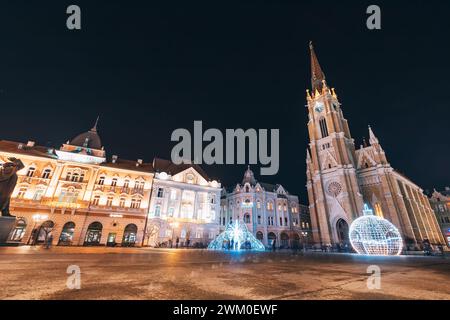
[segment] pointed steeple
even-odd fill
[[[369,141],[370,145],[379,144],[379,140],[378,139],[373,132],[370,125],[368,126],[369,132]]]
[[[243,178],[242,185],[244,185],[246,183],[250,183],[250,185],[255,185],[256,183],[256,179],[254,178],[254,174],[250,168],[249,164],[248,167],[245,173]]]
[[[311,59],[311,76],[312,88],[312,92],[316,92],[316,90],[321,93],[325,80],[325,75],[322,70],[319,63],[313,46],[312,42],[311,40],[309,44]]]
[[[94,126],[90,129],[90,131],[95,132],[97,132],[97,127],[99,119],[99,116],[97,116]]]

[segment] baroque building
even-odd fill
[[[221,184],[215,180],[210,179],[206,173],[197,165],[190,165],[186,164],[176,165],[169,161],[156,158],[153,163],[156,172],[153,182],[153,189],[150,202],[149,213],[149,235],[151,245],[163,245],[173,247],[177,245],[184,246],[204,247],[219,234],[219,219]]]
[[[381,216],[392,222],[400,231],[408,247],[419,247],[425,238],[434,244],[443,244],[444,240],[429,202],[422,189],[392,168],[379,141],[369,126],[369,144],[356,149],[353,139],[335,90],[329,87],[312,45],[310,43],[312,91],[307,90],[308,130],[310,141],[306,156],[307,172],[307,187],[314,240],[316,244],[331,245],[348,242],[349,225],[362,214],[364,202],[372,207],[377,215]]]
[[[152,165],[144,163],[140,160],[134,161],[120,159],[116,156],[112,156],[112,160],[108,161],[95,125],[92,129],[75,137],[57,149],[39,146],[32,141],[25,143],[0,140],[0,163],[6,162],[9,157],[20,158],[26,167],[19,172],[19,178],[11,200],[11,213],[17,217],[17,223],[8,241],[22,244],[43,242],[51,233],[54,244],[65,245],[120,245],[127,246],[139,244],[143,238],[147,216],[149,196],[151,189],[154,172]]]
[[[255,179],[253,171],[248,167],[244,174],[242,182],[238,184],[229,192],[224,191],[222,194],[220,216],[219,218],[221,231],[223,231],[229,223],[238,220],[245,223],[250,232],[267,247],[275,246],[281,248],[299,247],[300,244],[307,243],[308,236],[311,236],[310,228],[310,224],[306,207],[299,204],[299,200],[296,195],[292,195],[281,185],[275,185],[259,182]]]
[[[434,190],[429,199],[429,200],[434,211],[444,237],[448,246],[450,247],[450,187],[445,187],[445,190],[439,191]]]

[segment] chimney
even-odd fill
[[[142,165],[143,161],[142,159],[137,159],[136,167],[137,167],[141,165]]]
[[[112,158],[112,163],[116,163],[118,158],[118,156],[117,155],[113,155]]]
[[[34,147],[35,146],[35,142],[33,141],[28,141],[27,143],[27,147]]]

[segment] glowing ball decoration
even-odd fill
[[[391,255],[398,255],[401,253],[403,246],[403,241],[397,228],[392,223],[385,219],[374,215],[372,210],[365,203],[364,210],[364,215],[358,218],[351,224],[349,233],[350,241],[352,246],[358,254],[390,256]]]

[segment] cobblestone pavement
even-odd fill
[[[450,299],[450,259],[441,257],[366,257],[347,254],[329,254],[317,253],[295,254],[290,252],[242,253],[221,253],[201,250],[133,248],[95,248],[57,247],[47,250],[40,247],[2,247],[0,251],[0,299],[265,299],[446,299]],[[79,266],[81,271],[81,290],[71,290],[67,288],[67,268],[71,265]],[[367,267],[375,264],[381,268],[381,288],[369,290],[367,286],[368,276]]]

